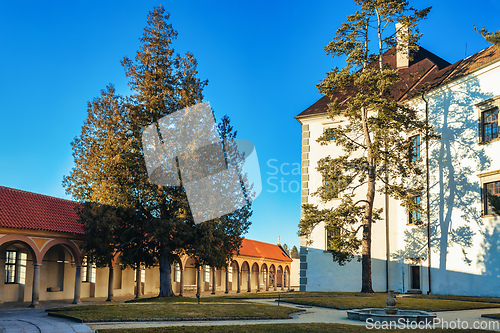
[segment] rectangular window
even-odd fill
[[[25,284],[26,276],[27,257],[27,253],[20,253],[19,256],[19,266],[18,283],[21,284]]]
[[[421,159],[421,139],[420,135],[417,135],[410,138],[412,144],[411,149],[411,161],[413,162],[420,161]]]
[[[88,264],[87,257],[84,257],[83,262],[82,260],[81,272],[82,282],[89,282],[88,279]]]
[[[206,265],[205,264],[205,268],[204,281],[206,282],[210,282],[210,266]]]
[[[5,268],[5,283],[16,283],[16,266],[17,252],[13,251],[6,251]]]
[[[174,282],[180,282],[181,272],[180,268],[180,264],[178,263],[176,263],[174,267]]]
[[[500,204],[500,181],[494,181],[496,182],[492,182],[484,184],[484,196],[483,200],[485,204],[484,205],[485,209],[484,214],[487,215],[492,215],[496,214],[493,205],[499,206]]]
[[[414,206],[411,210],[409,214],[409,224],[413,224],[420,223],[421,221],[421,197],[422,196],[418,195],[413,197],[413,202]]]
[[[229,266],[228,269],[228,281],[231,282],[232,282],[232,276],[233,270],[232,266]]]
[[[326,231],[326,250],[333,250],[334,248],[333,244],[331,243],[336,240],[335,239],[340,237],[341,235],[340,228],[336,227],[332,228],[327,228]]]
[[[498,107],[493,109],[482,112],[481,117],[482,117],[481,121],[482,131],[482,141],[485,142],[495,139],[499,137],[498,114]]]
[[[325,191],[325,198],[328,199],[332,199],[339,198],[339,194],[338,192],[339,190],[336,185],[336,182],[325,180],[323,180],[323,183]]]

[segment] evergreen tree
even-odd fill
[[[297,247],[294,245],[291,251],[291,257],[295,259],[300,257],[299,254]]]
[[[299,235],[308,236],[319,223],[324,222],[331,238],[328,245],[334,261],[342,265],[351,260],[361,252],[362,272],[362,292],[373,292],[371,270],[372,223],[380,219],[381,210],[374,207],[376,190],[400,200],[411,209],[416,209],[411,197],[412,178],[422,173],[420,164],[411,162],[411,143],[406,134],[412,131],[427,133],[429,129],[419,118],[415,109],[404,103],[399,102],[393,95],[395,83],[399,80],[398,70],[384,63],[383,55],[385,51],[396,45],[396,34],[390,29],[398,21],[401,25],[399,37],[410,50],[416,50],[419,34],[415,24],[425,17],[430,9],[414,10],[405,0],[354,0],[360,9],[337,29],[335,38],[325,48],[326,53],[346,60],[346,67],[333,69],[318,86],[319,93],[332,97],[333,102],[329,106],[328,114],[331,119],[342,117],[347,124],[325,131],[318,140],[322,145],[335,144],[343,148],[343,154],[336,157],[327,156],[319,160],[317,168],[323,178],[323,184],[315,194],[325,203],[342,194],[340,203],[331,209],[321,209],[311,204],[302,205],[304,216],[301,221]],[[362,199],[356,194],[364,190],[366,194]],[[341,100],[335,96],[345,96]]]
[[[178,33],[167,23],[169,16],[161,6],[149,13],[148,23],[140,40],[141,46],[134,59],[124,58],[122,63],[134,94],[128,98],[116,97],[112,87],[102,93],[102,97],[89,106],[89,114],[80,136],[72,143],[76,165],[64,182],[67,192],[80,201],[126,208],[131,221],[122,228],[109,228],[101,239],[107,241],[106,236],[121,240],[111,248],[119,247],[124,265],[138,268],[141,263],[147,266],[159,264],[160,272],[160,297],[172,296],[171,265],[184,254],[194,255],[198,265],[205,264],[223,268],[241,245],[241,235],[248,230],[251,209],[249,204],[233,213],[199,225],[194,224],[183,186],[169,187],[153,184],[148,176],[142,143],[142,132],[145,127],[156,122],[162,117],[203,100],[202,89],[208,83],[197,78],[197,62],[191,54],[180,55],[175,53],[172,44]],[[222,139],[235,137],[236,133],[229,123],[229,118],[224,118],[219,129]]]

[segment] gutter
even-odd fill
[[[428,106],[428,102],[425,98],[425,94],[426,93],[422,92],[422,98],[425,103],[425,120],[427,125],[425,138],[426,144],[426,183],[427,191],[426,189],[427,211],[427,241],[428,263],[428,289],[427,294],[431,294],[431,285],[432,287],[431,278],[431,241],[430,236],[431,238],[430,215],[430,194],[429,192],[430,188],[429,155],[429,131],[428,127],[429,123]]]

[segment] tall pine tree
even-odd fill
[[[311,204],[303,205],[303,217],[300,223],[299,235],[308,236],[321,221],[333,236],[328,244],[334,260],[342,265],[361,253],[362,277],[361,292],[373,292],[371,270],[372,223],[380,218],[382,210],[373,207],[377,189],[402,201],[411,209],[413,204],[409,189],[412,179],[421,172],[420,165],[411,161],[411,143],[406,134],[411,131],[427,132],[427,126],[418,116],[414,109],[396,99],[393,94],[394,85],[399,79],[398,70],[384,63],[383,55],[385,51],[396,45],[396,34],[392,29],[397,22],[401,23],[400,36],[410,50],[416,50],[419,35],[415,24],[425,17],[430,9],[414,10],[405,0],[354,0],[359,7],[356,13],[347,17],[347,21],[337,29],[335,38],[325,48],[326,53],[346,60],[346,66],[342,69],[334,68],[317,87],[320,93],[333,97],[328,112],[330,118],[335,119],[340,117],[346,120],[346,124],[327,131],[317,140],[324,145],[333,144],[342,147],[344,154],[334,157],[328,156],[319,160],[317,168],[323,178],[323,184],[315,194],[325,203],[342,194],[340,203],[331,209],[321,209]],[[334,96],[346,96],[340,99]]]

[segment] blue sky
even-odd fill
[[[127,81],[119,61],[125,56],[133,57],[139,46],[138,40],[146,23],[147,13],[161,3],[171,14],[171,22],[180,35],[174,45],[178,52],[191,51],[199,61],[199,77],[210,81],[204,92],[218,119],[228,113],[240,139],[247,139],[255,144],[261,168],[263,191],[254,203],[253,223],[246,237],[272,243],[280,236],[282,243],[298,246],[297,225],[300,218],[299,164],[300,160],[301,128],[293,117],[320,98],[315,86],[332,67],[344,65],[324,53],[323,48],[333,37],[336,29],[355,9],[354,2],[346,1],[178,1],[174,2],[141,1],[4,1],[0,2],[0,185],[68,199],[61,184],[63,175],[67,175],[73,165],[70,142],[79,134],[86,115],[86,104],[111,82],[121,94],[129,94]],[[475,2],[441,0],[411,2],[417,8],[434,6],[427,20],[419,24],[423,35],[420,44],[428,50],[453,63],[488,46],[472,28],[473,24],[495,30],[500,4],[494,0]]]

